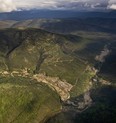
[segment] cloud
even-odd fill
[[[109,4],[111,4],[116,3],[116,0],[109,0]]]
[[[42,0],[23,0],[23,2],[22,2],[19,0],[13,0],[15,4],[17,7],[18,8],[25,8],[26,9],[37,8],[41,9],[42,8],[52,8],[56,7],[58,0],[46,0],[48,1]]]
[[[0,12],[9,12],[15,10],[25,9],[27,10],[36,8],[37,9],[65,9],[69,10],[71,9],[80,10],[84,10],[82,9],[86,10],[93,9],[91,10],[100,9],[107,9],[105,8],[111,9],[115,9],[116,1],[116,0],[0,0]]]
[[[109,0],[109,4],[107,8],[110,9],[116,9],[116,0]]]
[[[116,4],[113,4],[108,7],[111,9],[116,9]]]
[[[17,7],[18,8],[23,8],[27,9],[36,8],[42,9],[40,8],[56,9],[83,9],[83,7],[88,8],[90,8],[92,5],[94,8],[98,8],[100,6],[96,4],[98,4],[98,3],[102,5],[102,4],[106,3],[105,4],[107,3],[107,5],[109,0],[22,0],[24,1],[18,0],[13,0],[15,4]],[[87,3],[86,5],[84,4]]]
[[[0,0],[0,12],[10,12],[14,10],[17,10],[15,4],[14,5],[12,0]]]

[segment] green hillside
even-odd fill
[[[51,116],[60,111],[61,108],[60,99],[56,92],[52,91],[47,85],[42,84],[35,81],[30,80],[29,78],[17,77],[0,77],[0,123],[34,123],[44,121],[50,116]]]
[[[3,123],[42,123],[52,116],[63,110],[63,107],[67,100],[70,101],[74,100],[74,102],[70,102],[75,110],[75,100],[80,100],[80,96],[81,97],[88,92],[95,89],[96,90],[103,87],[104,85],[108,85],[115,84],[115,72],[114,67],[109,68],[114,73],[110,75],[113,76],[113,80],[109,78],[109,73],[107,76],[107,70],[105,69],[109,61],[101,64],[99,60],[104,59],[103,54],[105,49],[109,51],[112,50],[111,54],[106,54],[105,58],[112,57],[112,61],[114,66],[115,66],[114,59],[115,55],[115,37],[113,34],[101,33],[102,32],[97,33],[87,34],[90,32],[79,32],[74,35],[68,34],[60,34],[52,33],[39,29],[28,28],[26,29],[20,28],[18,29],[4,29],[0,30],[0,93],[0,122]],[[99,69],[99,66],[102,71],[97,72],[96,69]],[[89,102],[85,106],[89,107]]]

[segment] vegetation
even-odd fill
[[[49,119],[46,123],[86,123],[84,122],[89,123],[111,123],[111,122],[115,123],[116,121],[116,104],[115,106],[116,102],[116,96],[115,98],[116,91],[116,87],[112,86],[102,86],[100,87],[95,88],[97,89],[92,90],[92,96],[91,94],[93,101],[93,105],[91,107],[84,111],[80,113],[79,113],[75,111],[72,111],[68,110],[70,111],[60,113],[53,117]]]
[[[110,46],[112,53],[106,58],[106,62],[102,64],[101,71],[99,71],[98,78],[101,76],[105,79],[111,81],[115,86],[115,44],[116,44],[114,40],[115,36],[111,34],[103,33],[95,33],[89,34],[89,32],[72,32],[73,35],[68,35],[51,33],[39,29],[35,29],[31,28],[25,29],[8,29],[0,30],[0,70],[1,74],[8,71],[9,73],[26,70],[28,71],[30,75],[41,73],[51,77],[57,77],[61,80],[65,81],[71,84],[73,87],[70,93],[71,98],[77,98],[82,95],[86,92],[92,90],[92,78],[96,76],[95,72],[92,68],[96,66],[97,63],[95,59],[95,56],[100,54],[102,50],[106,44],[110,44]],[[49,117],[57,113],[61,110],[61,104],[59,95],[54,91],[46,85],[30,79],[29,77],[9,76],[0,76],[0,123],[30,123],[43,122]],[[93,91],[92,99],[94,100],[95,104],[86,111],[81,114],[76,114],[78,116],[69,118],[70,113],[62,113],[55,117],[55,121],[50,119],[50,123],[68,123],[67,121],[72,122],[90,122],[99,121],[96,119],[98,116],[102,122],[107,121],[106,123],[111,121],[114,122],[116,121],[114,116],[116,112],[115,109],[115,105],[112,106],[110,102],[107,102],[109,99],[112,103],[112,97],[110,97],[105,93],[106,98],[104,100],[104,96],[100,96],[104,93],[101,90],[107,89],[100,84],[97,89],[91,91]],[[106,120],[110,115],[112,120]],[[111,62],[111,68],[106,67],[108,64],[109,66]],[[97,112],[100,112],[101,108],[102,110],[99,116]],[[73,114],[72,112],[73,116],[76,116],[74,111]],[[109,79],[111,75],[113,79]],[[61,116],[62,122],[60,119]],[[113,60],[111,61],[107,59]]]
[[[2,78],[1,76],[0,81],[0,121],[2,123],[26,123],[26,122],[30,123],[34,123],[46,120],[46,118],[60,111],[61,108],[60,99],[56,92],[52,91],[48,86],[41,83],[38,83],[27,78],[18,77],[14,77]]]
[[[92,85],[91,86],[92,82],[91,84],[91,78],[95,75],[93,72],[93,75],[91,71],[84,71],[80,77],[80,78],[77,79],[77,81],[74,86],[71,93],[71,97],[74,97],[79,96],[86,92],[86,91],[90,90],[90,89]]]
[[[75,120],[75,122],[84,123],[84,122],[88,123],[92,122],[93,123],[99,123],[97,122],[104,123],[111,123],[111,122],[115,123],[116,121],[116,104],[115,106],[116,101],[116,97],[114,96],[116,93],[116,88],[112,86],[102,86],[101,88],[97,88],[96,91],[95,89],[93,95],[92,93],[93,101],[97,102],[94,104],[96,105],[94,105],[86,111],[79,115]]]

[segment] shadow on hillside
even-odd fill
[[[112,123],[110,122],[115,123],[116,121],[116,95],[115,97],[116,93],[116,88],[112,86],[103,86],[103,87],[96,89],[92,90],[91,96],[93,101],[93,104],[86,110],[81,113],[79,113],[75,110],[74,112],[74,110],[70,110],[68,111],[62,112],[53,117],[49,119],[48,120],[46,123]]]

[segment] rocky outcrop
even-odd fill
[[[59,77],[55,77],[45,76],[47,75],[40,73],[42,74],[38,74],[32,75],[29,73],[28,74],[28,69],[26,68],[20,71],[11,71],[13,72],[4,71],[0,72],[1,77],[2,76],[6,76],[4,77],[9,76],[15,77],[13,76],[16,76],[27,77],[31,79],[37,80],[39,82],[45,83],[54,90],[57,91],[57,92],[60,96],[62,101],[65,101],[70,98],[70,93],[69,93],[71,90],[73,86],[70,84],[65,80],[60,80],[60,79]]]
[[[103,50],[102,50],[100,54],[95,57],[95,60],[102,63],[105,61],[106,56],[110,54],[111,51],[109,50],[107,45],[105,45]]]
[[[78,109],[84,109],[88,107],[92,104],[92,99],[90,95],[90,91],[89,91],[85,93],[83,97],[83,101],[78,103]]]
[[[62,101],[65,101],[70,98],[70,94],[69,93],[73,86],[64,80],[61,80],[57,77],[53,77],[47,76],[43,74],[37,74],[32,77],[38,81],[38,82],[42,82],[47,84],[51,86],[51,87],[55,89],[60,96]]]

